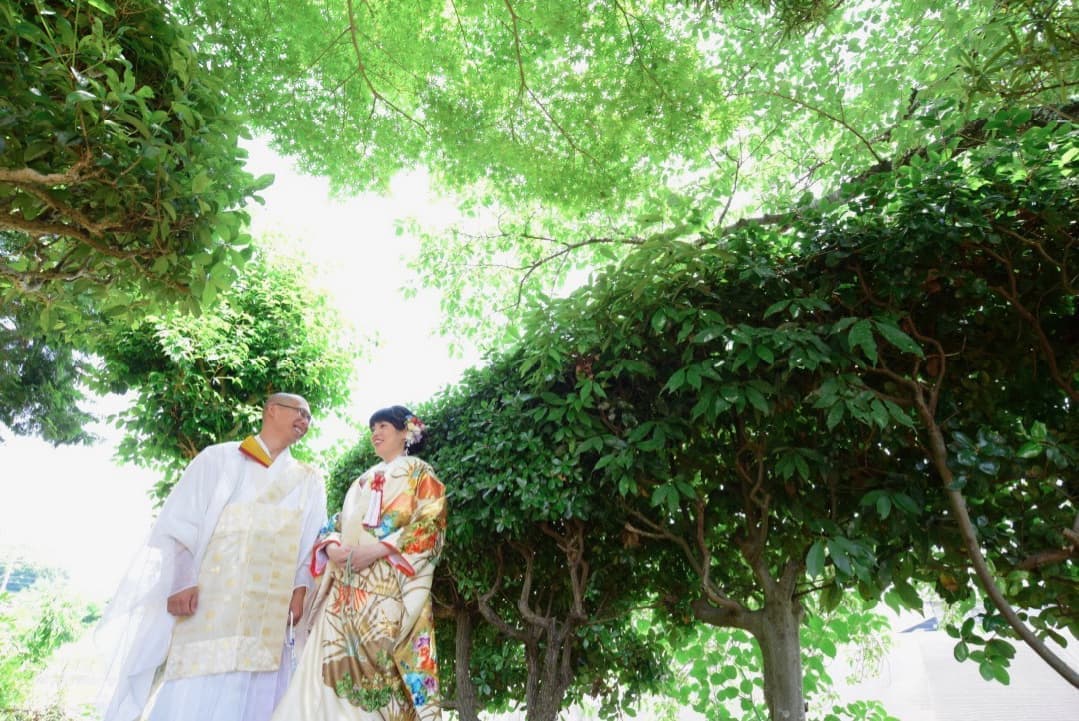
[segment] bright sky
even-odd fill
[[[449,357],[448,344],[436,334],[440,314],[434,292],[406,301],[400,291],[408,279],[407,261],[419,249],[416,239],[396,234],[395,220],[414,216],[426,224],[444,222],[454,214],[448,203],[433,198],[422,175],[404,177],[393,186],[390,198],[367,196],[346,200],[331,200],[327,181],[294,173],[289,164],[258,143],[251,143],[248,167],[254,174],[275,173],[277,182],[261,194],[267,204],[251,206],[252,231],[256,238],[270,232],[295,244],[281,252],[302,253],[315,267],[314,284],[326,289],[351,327],[345,328],[365,350],[358,359],[351,415],[362,423],[375,409],[396,403],[416,404],[455,380],[465,368],[478,362],[476,353],[464,358]],[[0,561],[16,556],[68,571],[74,589],[91,599],[104,600],[115,589],[130,557],[147,532],[153,516],[147,492],[156,479],[149,471],[114,464],[111,460],[120,437],[114,429],[100,423],[91,430],[103,439],[95,446],[55,448],[35,438],[16,438],[4,429],[0,452]],[[340,420],[321,423],[320,437],[311,444],[317,451],[340,439],[353,440],[356,434]],[[101,416],[124,407],[123,397],[96,399],[88,410]]]

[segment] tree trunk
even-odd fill
[[[475,687],[470,676],[470,661],[473,644],[473,615],[466,607],[458,607],[454,614],[456,631],[455,648],[456,693],[455,698],[457,715],[460,721],[479,721],[477,696]]]
[[[800,604],[793,600],[787,590],[788,584],[770,584],[765,596],[765,607],[756,611],[718,607],[701,598],[692,604],[695,618],[713,626],[744,629],[754,636],[762,653],[765,702],[769,710],[769,721],[805,721],[806,717],[803,689],[803,675],[799,632],[803,613]]]
[[[802,613],[800,606],[789,598],[767,598],[764,607],[751,615],[750,630],[759,643],[762,655],[765,700],[768,707],[771,721],[804,721],[806,717],[803,689],[803,672],[802,668],[799,630]]]
[[[536,642],[526,645],[526,653],[529,659],[529,679],[526,695],[526,721],[556,721],[565,701],[565,695],[571,681],[570,664],[575,637],[576,625],[567,622],[566,626],[553,623],[547,627],[543,643]]]

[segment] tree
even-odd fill
[[[974,634],[982,675],[1006,681],[1007,637],[1019,634],[1042,654],[1041,639],[1064,627],[1075,633],[1074,505],[1075,422],[1069,412],[1078,364],[1073,333],[1076,300],[1067,250],[1075,243],[1076,204],[1069,185],[1075,162],[1076,130],[1053,107],[1039,114],[1008,109],[926,151],[910,164],[850,186],[848,201],[800,208],[772,224],[748,223],[715,233],[704,243],[648,243],[618,268],[537,317],[526,330],[538,350],[526,362],[528,392],[554,391],[549,412],[577,431],[579,448],[591,447],[597,457],[579,456],[625,497],[633,533],[681,548],[701,591],[691,611],[702,622],[749,631],[761,646],[767,703],[773,718],[798,717],[803,707],[797,631],[806,594],[819,590],[826,608],[838,602],[848,588],[871,600],[891,588],[905,604],[921,607],[913,582],[930,581],[951,599],[971,593],[973,573],[998,601],[982,622],[988,638]],[[974,536],[967,508],[973,504],[987,514]],[[1031,462],[1053,448],[1051,462]],[[1053,663],[1069,679],[1075,672]]]
[[[75,299],[89,299],[98,311],[129,314],[150,300],[167,299],[222,287],[241,258],[238,254],[244,214],[236,209],[268,180],[255,181],[243,169],[244,152],[236,145],[242,127],[226,111],[220,85],[204,68],[187,38],[160,4],[126,0],[113,6],[102,0],[71,2],[2,3],[4,87],[3,143],[0,147],[0,229],[11,231],[4,246],[3,295],[37,299],[46,306],[45,329],[75,325],[85,306]]]
[[[672,676],[666,693],[683,708],[690,708],[712,720],[763,718],[769,714],[762,701],[761,655],[751,636],[744,631],[697,624],[683,628],[681,633],[669,635],[663,642],[672,648],[677,670]],[[895,721],[878,702],[847,698],[842,706],[836,703],[833,682],[825,667],[828,659],[836,659],[844,651],[851,654],[844,659],[847,682],[877,675],[890,642],[888,619],[878,614],[859,599],[845,599],[837,608],[829,612],[809,612],[801,629],[801,641],[806,701],[815,718],[837,720],[844,718],[862,721]]]
[[[832,202],[808,204],[770,222],[740,223],[697,239],[648,242],[610,273],[534,314],[525,329],[530,342],[494,360],[433,408],[432,427],[446,429],[430,455],[446,478],[468,479],[449,493],[460,525],[451,535],[440,578],[504,636],[526,638],[534,608],[566,609],[571,613],[539,619],[565,636],[547,635],[539,648],[578,651],[596,598],[632,606],[629,597],[605,596],[597,570],[624,554],[638,604],[658,605],[673,616],[750,634],[760,650],[765,700],[772,718],[801,718],[804,706],[801,631],[811,596],[827,611],[853,593],[870,602],[883,598],[921,610],[918,584],[930,583],[949,600],[969,598],[980,584],[997,600],[981,617],[957,627],[956,657],[977,661],[983,677],[1006,682],[1011,639],[1019,636],[1036,648],[1077,625],[1074,471],[1079,427],[1070,409],[1079,368],[1075,334],[1076,296],[1068,251],[1075,244],[1076,199],[1070,190],[1079,152],[1079,135],[1066,107],[1004,110],[972,125],[964,124],[899,168],[867,175]],[[566,535],[584,523],[585,606],[572,608],[573,583]],[[535,568],[545,568],[550,583],[534,589],[525,582]],[[526,696],[547,717],[551,696]]]
[[[570,271],[613,263],[650,237],[685,237],[744,217],[782,212],[806,193],[823,198],[869,166],[886,167],[939,137],[939,118],[960,124],[1004,103],[1063,103],[1077,82],[1067,4],[1032,0],[1015,3],[975,0],[947,6],[915,2],[712,2],[628,1],[590,5],[530,2],[378,3],[345,2],[284,7],[248,0],[180,3],[201,44],[221,58],[220,67],[252,123],[271,134],[278,149],[345,189],[385,187],[395,173],[418,165],[428,168],[443,187],[462,193],[464,218],[480,222],[426,233],[418,283],[443,289],[446,316],[458,331],[490,337],[492,307],[520,312],[519,302],[555,292]]]
[[[91,438],[84,428],[92,416],[79,408],[78,403],[84,398],[78,384],[87,367],[70,346],[51,344],[39,330],[37,313],[12,302],[6,309],[6,317],[0,317],[0,421],[18,435],[36,435],[53,444],[88,442]]]
[[[0,658],[0,710],[6,718],[34,718],[33,713],[19,708],[26,700],[35,674],[43,669],[50,657],[60,646],[77,638],[93,619],[93,610],[58,583],[38,583],[17,593],[0,590]],[[38,578],[47,578],[51,574],[43,573]]]
[[[607,710],[623,708],[660,683],[666,663],[658,641],[659,629],[631,625],[632,616],[647,599],[656,571],[655,563],[642,563],[618,542],[622,532],[618,518],[604,513],[605,499],[588,486],[568,462],[567,433],[557,422],[535,420],[536,402],[517,390],[516,358],[509,358],[491,367],[467,373],[460,387],[418,410],[430,430],[428,458],[450,487],[446,548],[437,571],[434,592],[443,660],[452,647],[453,663],[442,662],[444,690],[461,719],[477,720],[480,710],[504,710],[522,705],[529,720],[552,721],[566,704],[587,694],[599,698]],[[366,438],[344,457],[330,476],[328,507],[338,509],[349,484],[374,457]]]
[[[290,265],[277,265],[257,254],[233,285],[223,291],[214,307],[198,317],[178,311],[166,315],[150,316],[133,328],[120,327],[98,345],[105,363],[93,383],[100,391],[135,394],[135,403],[115,420],[125,434],[118,450],[119,459],[162,471],[163,478],[154,491],[162,501],[188,461],[207,445],[242,437],[258,427],[263,402],[270,393],[282,391],[304,395],[318,416],[345,403],[354,354],[338,332],[339,322],[324,296],[307,287],[303,270]]]
[[[137,323],[145,313],[165,313],[175,302],[192,311],[229,285],[250,251],[243,229],[247,216],[241,208],[270,178],[254,179],[243,169],[245,153],[236,143],[244,129],[226,107],[226,95],[171,14],[158,3],[137,0],[35,0],[28,2],[0,1],[0,238],[0,324],[5,350],[0,380],[5,421],[15,433],[38,432],[52,442],[81,442],[87,415],[77,408],[83,359],[93,352],[105,325]]]

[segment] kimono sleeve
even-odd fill
[[[167,497],[152,533],[152,540],[163,544],[164,539],[169,539],[193,553],[206,541],[213,528],[207,528],[206,515],[222,470],[221,454],[218,448],[204,450],[193,459]]]
[[[327,550],[331,545],[341,545],[341,527],[340,512],[328,519],[319,531],[312,548],[309,569],[311,576],[316,578],[322,575],[329,562]]]
[[[393,548],[394,552],[386,560],[407,576],[425,575],[431,571],[441,552],[446,524],[446,508],[445,489],[428,464],[419,461],[411,471],[410,483],[415,504],[407,523],[396,531],[382,538],[380,542]]]

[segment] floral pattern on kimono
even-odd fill
[[[442,547],[445,524],[445,491],[428,464],[415,457],[402,457],[370,470],[353,483],[339,518],[327,525],[323,540],[316,546],[312,561],[313,571],[326,572],[311,617],[312,635],[300,667],[318,662],[319,667],[300,671],[305,680],[319,678],[322,686],[356,710],[341,716],[331,713],[332,702],[318,704],[327,710],[314,712],[309,703],[296,712],[297,718],[344,718],[400,720],[440,718],[439,681],[430,589],[434,570]],[[336,541],[351,546],[367,543],[383,543],[393,550],[392,554],[360,572],[340,567],[326,559],[324,547]],[[383,473],[381,512],[376,526],[368,528],[362,523],[372,495],[371,483],[377,473]],[[281,705],[290,704],[287,694]],[[307,656],[317,653],[317,660]]]

